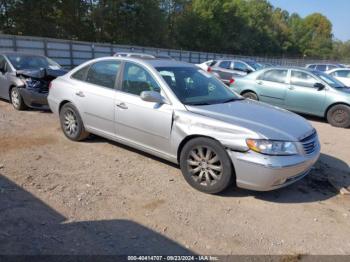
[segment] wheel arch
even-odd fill
[[[247,89],[243,90],[240,94],[242,95],[249,92],[253,93],[257,95],[257,97],[259,97],[257,93],[258,92],[253,91],[255,90],[250,89]]]
[[[333,107],[337,105],[344,105],[350,107],[350,104],[349,104],[345,102],[336,102],[328,106],[326,110],[325,109],[324,118],[327,118],[328,111]]]
[[[60,102],[58,109],[58,112],[59,114],[62,108],[65,104],[70,103],[74,105],[70,100],[64,100]]]
[[[195,138],[201,138],[199,137],[211,139],[219,143],[225,150],[226,152],[226,147],[218,140],[212,137],[204,135],[198,134],[193,134],[185,137],[181,142],[178,147],[177,154],[177,160],[179,164],[180,162],[180,156],[183,148],[186,144],[186,143]],[[232,173],[235,183],[236,181],[236,174],[235,167],[232,161],[230,161],[231,166],[233,171],[233,175]],[[228,156],[229,158],[231,157],[229,156]]]

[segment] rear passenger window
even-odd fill
[[[89,64],[88,66],[86,66],[79,70],[73,74],[72,73],[72,78],[83,81],[85,81],[86,75],[89,68]]]
[[[119,71],[120,63],[119,61],[100,61],[102,62],[97,62],[92,65],[89,70],[86,78],[86,82],[105,87],[113,89],[115,85],[115,82],[118,71]]]
[[[280,69],[273,69],[275,70],[271,70],[267,71],[260,76],[259,79],[261,80],[273,82],[280,83],[286,83],[287,76],[288,72],[288,70]]]
[[[143,68],[142,67],[132,63],[126,63],[125,65],[123,79],[122,87],[121,91],[139,96],[143,91],[153,91],[160,92],[161,89],[157,83],[149,73]]]

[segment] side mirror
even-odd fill
[[[318,89],[317,90],[321,91],[322,90],[325,88],[325,85],[321,83],[316,83],[315,82],[314,87]]]
[[[164,99],[161,95],[161,94],[155,91],[142,91],[140,95],[141,99],[145,101],[150,102],[161,104],[164,104]]]

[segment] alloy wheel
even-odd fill
[[[77,117],[73,111],[71,110],[67,110],[64,115],[64,129],[66,133],[70,136],[74,136],[77,134],[78,130],[78,124]]]
[[[17,108],[20,106],[20,96],[18,90],[15,88],[14,87],[11,91],[11,101],[14,107]]]
[[[342,109],[337,109],[339,110],[334,111],[333,116],[334,121],[338,123],[342,123],[347,120],[348,116],[349,117],[346,111]]]
[[[197,183],[204,186],[211,186],[221,179],[222,174],[223,170],[223,166],[220,159],[216,152],[212,149],[208,147],[202,146],[197,146],[191,150],[187,160],[188,168],[193,180]]]

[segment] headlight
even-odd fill
[[[40,83],[42,83],[38,80],[32,79],[30,78],[28,78],[24,80],[27,87],[31,89],[35,88],[39,88],[40,87]]]
[[[298,154],[298,151],[296,146],[294,142],[279,141],[260,139],[247,139],[246,142],[248,147],[252,150],[263,154],[272,155],[293,155]]]

